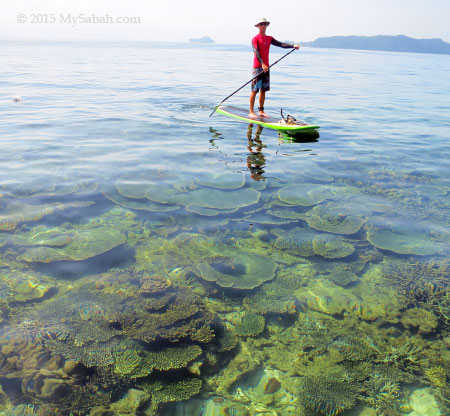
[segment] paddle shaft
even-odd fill
[[[243,88],[261,75],[262,74],[258,74],[258,75],[254,77],[247,82],[231,94],[224,99],[217,105],[209,116],[210,117],[215,113],[217,109],[220,105],[239,91]],[[293,48],[293,49],[284,55],[279,59],[269,66],[268,69],[269,69],[275,65],[295,50],[295,48]]]

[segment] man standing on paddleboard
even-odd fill
[[[254,111],[254,106],[257,93],[260,92],[259,99],[259,117],[269,117],[264,111],[265,93],[270,90],[269,52],[270,45],[272,45],[284,48],[292,48],[299,49],[300,45],[280,42],[275,39],[271,36],[266,35],[267,26],[271,23],[265,18],[261,18],[255,26],[259,29],[259,34],[252,38],[252,44],[254,53],[253,76],[262,75],[253,80],[251,86],[250,105],[249,118],[258,118]]]

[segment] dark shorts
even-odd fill
[[[258,78],[254,79],[251,84],[251,88],[253,92],[264,91],[269,91],[270,89],[270,71],[266,72],[265,73],[261,67],[256,67],[258,68],[253,68],[253,77],[260,75]]]

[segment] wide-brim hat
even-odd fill
[[[270,25],[270,22],[265,18],[261,18],[257,21],[259,22],[255,24],[255,28],[256,27],[260,24],[263,23],[267,23],[267,25]]]

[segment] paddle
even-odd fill
[[[259,73],[258,75],[254,77],[247,82],[231,94],[224,99],[217,105],[209,116],[210,117],[214,114],[219,106],[224,102],[243,88],[255,79],[259,77],[260,75]],[[283,56],[268,67],[269,69],[275,65],[295,50],[295,48],[293,48],[293,49],[284,55]]]

